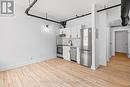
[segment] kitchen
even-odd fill
[[[59,57],[69,61],[73,61],[78,63],[79,64],[89,67],[91,67],[92,61],[92,32],[91,28],[88,28],[84,25],[80,25],[82,26],[78,26],[69,28],[65,28],[57,30],[57,57]]]

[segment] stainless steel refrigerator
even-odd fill
[[[80,64],[86,66],[91,67],[92,61],[92,29],[90,28],[88,29],[81,29],[80,32],[80,38],[81,36],[80,41]]]

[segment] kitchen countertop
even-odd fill
[[[68,46],[71,47],[80,47],[78,46]]]
[[[56,46],[63,46],[74,47],[81,47],[79,46],[75,46],[71,45],[73,46],[63,44],[60,44]]]

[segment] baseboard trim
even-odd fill
[[[96,70],[98,68],[94,67],[91,67],[91,70]]]
[[[25,66],[31,64],[40,62],[52,59],[56,58],[55,57],[53,58],[46,58],[35,60],[31,60],[27,62],[26,61],[21,63],[11,65],[2,67],[0,67],[0,71],[5,71],[14,69]]]
[[[96,69],[100,66],[91,66],[91,70],[98,70]]]
[[[128,58],[130,58],[130,54],[129,53]]]

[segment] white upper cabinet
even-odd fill
[[[77,38],[80,38],[80,32],[81,26],[78,26],[76,29],[77,33],[75,34],[77,34]]]
[[[65,29],[66,33],[66,38],[71,38],[71,33],[70,28],[67,28]]]
[[[66,36],[66,38],[80,38],[80,32],[81,26],[77,26],[75,27],[68,28],[60,29],[59,30],[59,34],[65,34]]]
[[[74,38],[80,38],[80,31],[81,27],[79,26],[75,26],[77,27],[72,27],[71,30],[71,35],[72,33],[71,37]]]
[[[56,31],[56,35],[57,37],[60,33],[60,29],[57,29]]]
[[[59,29],[59,34],[62,34],[63,32],[63,30],[61,29]]]
[[[71,30],[71,38],[76,38],[76,31],[74,27],[72,27]]]
[[[59,32],[59,34],[66,34],[66,33],[65,29],[60,29]]]

